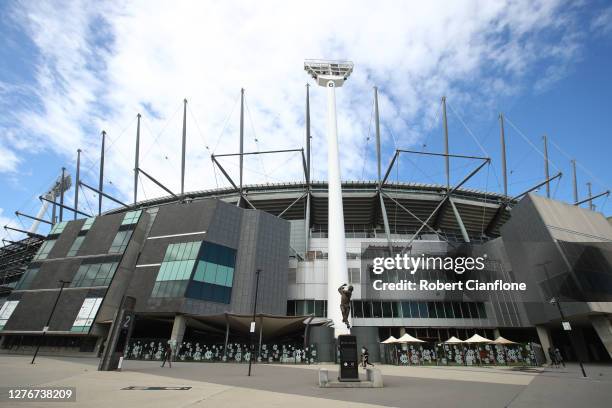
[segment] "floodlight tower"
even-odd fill
[[[304,69],[319,85],[327,88],[327,107],[328,165],[328,279],[327,310],[328,318],[333,321],[335,338],[339,335],[350,333],[343,322],[340,307],[341,296],[337,289],[343,284],[348,282],[348,273],[346,255],[345,231],[342,198],[339,155],[338,145],[335,88],[342,86],[352,72],[354,63],[347,61],[305,60]]]

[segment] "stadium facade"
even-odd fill
[[[321,360],[332,359],[333,333],[325,326],[327,282],[326,194],[324,182],[311,185],[310,226],[305,223],[306,199],[298,200],[307,186],[300,183],[245,187],[244,192],[256,210],[239,206],[240,194],[230,190],[212,190],[138,203],[134,208],[114,211],[97,217],[56,223],[13,291],[3,299],[1,327],[3,350],[17,350],[40,340],[47,316],[58,296],[58,280],[71,281],[63,291],[46,334],[47,347],[63,347],[95,353],[103,346],[124,295],[135,298],[136,323],[132,336],[139,337],[223,342],[223,324],[216,325],[219,316],[230,314],[237,324],[232,324],[231,336],[246,337],[248,330],[239,328],[237,316],[251,314],[255,291],[255,270],[262,269],[257,312],[270,315],[270,324],[286,337],[289,333],[273,321],[273,315],[298,316],[301,322],[312,316],[308,342],[317,343]],[[391,241],[387,241],[375,183],[343,183],[349,283],[355,287],[352,309],[353,333],[378,357],[378,342],[392,334],[398,336],[406,332],[430,341],[442,341],[453,335],[465,338],[475,332],[490,336],[500,334],[513,339],[565,346],[567,358],[576,357],[560,328],[559,312],[549,301],[555,291],[566,287],[556,281],[571,282],[597,298],[562,303],[584,362],[610,359],[610,309],[601,284],[610,282],[609,269],[594,270],[592,264],[570,271],[561,263],[571,250],[558,243],[581,243],[580,250],[591,252],[603,268],[610,265],[610,248],[595,245],[612,241],[612,226],[600,213],[530,194],[514,205],[511,218],[506,213],[488,236],[482,235],[483,215],[490,224],[503,197],[469,190],[460,191],[454,200],[472,242],[466,246],[451,207],[439,216],[439,234],[423,233],[411,242],[413,254],[488,254],[487,269],[478,277],[484,281],[504,280],[528,283],[536,293],[496,292],[453,294],[372,291],[371,257],[389,253],[388,243],[399,249],[409,242],[419,225],[405,213],[390,222]],[[388,186],[393,199],[384,203],[390,208],[400,204],[425,217],[443,197],[446,190],[441,186],[401,184]],[[457,279],[440,271],[428,271],[437,279],[451,281]],[[553,278],[541,278],[537,265],[546,264]],[[294,336],[304,336],[304,327],[293,325]],[[265,337],[275,339],[275,332],[267,332]]]
[[[330,190],[328,183],[310,180],[310,118],[307,86],[305,149],[251,153],[243,151],[243,131],[240,136],[240,153],[211,156],[232,187],[190,192],[173,193],[140,167],[136,148],[134,204],[125,204],[103,191],[104,146],[100,162],[100,183],[97,190],[80,180],[77,161],[75,204],[71,207],[55,197],[40,198],[61,208],[59,220],[34,220],[53,224],[46,238],[30,231],[27,239],[7,244],[0,255],[3,289],[0,293],[0,352],[29,352],[38,344],[47,352],[98,353],[106,368],[127,346],[137,350],[170,339],[180,347],[227,357],[230,342],[237,344],[231,355],[242,355],[249,340],[258,336],[258,356],[268,356],[264,343],[273,344],[269,362],[281,346],[303,344],[303,352],[316,348],[318,361],[334,361],[339,304],[328,304],[338,289],[329,285],[340,277],[354,287],[350,320],[359,344],[369,348],[373,362],[384,358],[378,343],[393,334],[396,338],[406,333],[435,344],[454,336],[464,339],[476,333],[489,337],[501,335],[516,341],[559,347],[568,360],[609,361],[612,355],[612,224],[599,212],[581,207],[577,197],[572,205],[534,194],[533,190],[555,179],[546,173],[544,182],[516,197],[464,188],[465,182],[491,161],[487,158],[397,150],[385,174],[382,170],[378,109],[376,119],[378,180],[370,182],[344,182]],[[244,186],[242,160],[247,154],[301,152],[305,182]],[[424,270],[414,275],[396,269],[377,276],[372,269],[373,258],[398,254],[486,258],[485,269],[458,275],[452,271]],[[376,291],[372,285],[377,278],[389,283],[422,279],[452,283],[468,279],[526,283],[528,291]],[[422,154],[445,157],[447,185],[391,182],[388,177],[399,154]],[[480,163],[457,185],[450,185],[448,160],[452,157],[472,159]],[[138,176],[146,176],[170,194],[164,197],[138,202]],[[92,189],[99,197],[99,213],[96,217],[77,209],[80,188]],[[235,183],[216,159],[221,156],[240,156],[240,180]],[[346,265],[346,272],[330,269],[330,248],[337,248],[342,227],[346,259],[338,260],[335,253],[333,265]],[[103,198],[121,204],[116,209],[101,213]],[[87,217],[68,221],[62,220],[62,210]],[[183,133],[183,158],[186,134],[186,100]],[[571,325],[571,331],[562,331],[562,321]],[[184,182],[185,164],[183,160],[180,179]],[[338,212],[343,215],[343,225],[338,225]],[[241,102],[241,124],[245,111]]]

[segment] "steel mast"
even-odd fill
[[[327,304],[328,318],[334,321],[334,337],[350,333],[342,321],[340,306],[340,294],[337,289],[348,281],[348,272],[346,256],[346,242],[342,198],[340,165],[337,130],[336,98],[335,91],[336,87],[341,87],[353,70],[353,63],[346,61],[336,61],[306,60],[304,64],[305,71],[316,80],[318,85],[327,88],[327,125],[328,147],[328,285]]]

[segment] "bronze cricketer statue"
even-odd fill
[[[352,295],[353,290],[353,286],[350,286],[345,283],[337,289],[341,296],[341,300],[340,307],[343,319],[342,320],[346,325],[349,330],[350,326],[348,319],[350,312],[350,302]]]

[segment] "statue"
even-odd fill
[[[346,325],[349,330],[350,326],[348,319],[349,314],[351,306],[350,307],[350,302],[353,290],[353,286],[350,286],[345,283],[337,289],[341,296],[341,300],[340,307],[343,319],[342,320]]]

